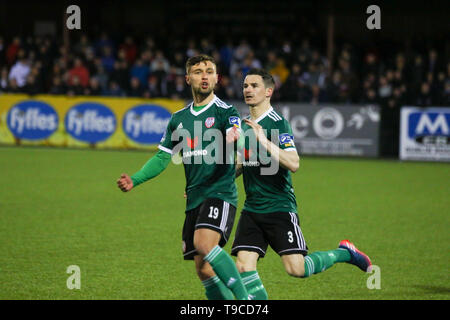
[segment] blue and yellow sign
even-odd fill
[[[184,107],[185,100],[122,98],[83,97],[76,97],[41,95],[30,97],[26,95],[6,94],[0,96],[0,144],[21,145],[39,145],[61,147],[80,147],[140,149],[154,148],[162,138],[172,113]]]

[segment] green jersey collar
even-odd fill
[[[270,108],[258,118],[254,121],[257,123],[258,123],[267,116],[269,115],[269,113],[273,111],[273,107],[271,105]]]
[[[211,101],[210,103],[209,103],[203,108],[199,111],[198,112],[194,110],[193,106],[194,104],[194,102],[191,103],[190,108],[191,113],[195,116],[197,116],[199,115],[211,107],[217,100],[218,99],[216,95],[214,95],[214,97]]]

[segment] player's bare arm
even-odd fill
[[[283,150],[277,146],[267,139],[261,126],[257,123],[249,119],[243,119],[252,128],[257,139],[263,148],[267,150],[275,161],[279,162],[282,167],[289,170],[294,173],[298,170],[299,166],[299,161],[300,159],[296,151],[287,151]]]

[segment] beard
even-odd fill
[[[201,98],[201,100],[202,100],[207,97],[213,92],[214,88],[208,87],[207,89],[203,89],[200,87],[196,88],[192,87],[192,91],[193,95]]]

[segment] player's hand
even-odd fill
[[[248,119],[244,119],[245,122],[253,129],[255,136],[259,142],[264,141],[264,139],[267,139],[265,135],[262,126],[252,120]]]
[[[232,127],[231,130],[229,130],[226,136],[226,143],[232,143],[238,140],[240,136],[240,133],[237,127]]]
[[[187,196],[187,195],[185,191],[184,192],[184,197],[186,200]]]
[[[133,183],[130,177],[126,174],[121,174],[120,178],[117,180],[117,184],[121,191],[126,192],[130,191],[133,187]]]

